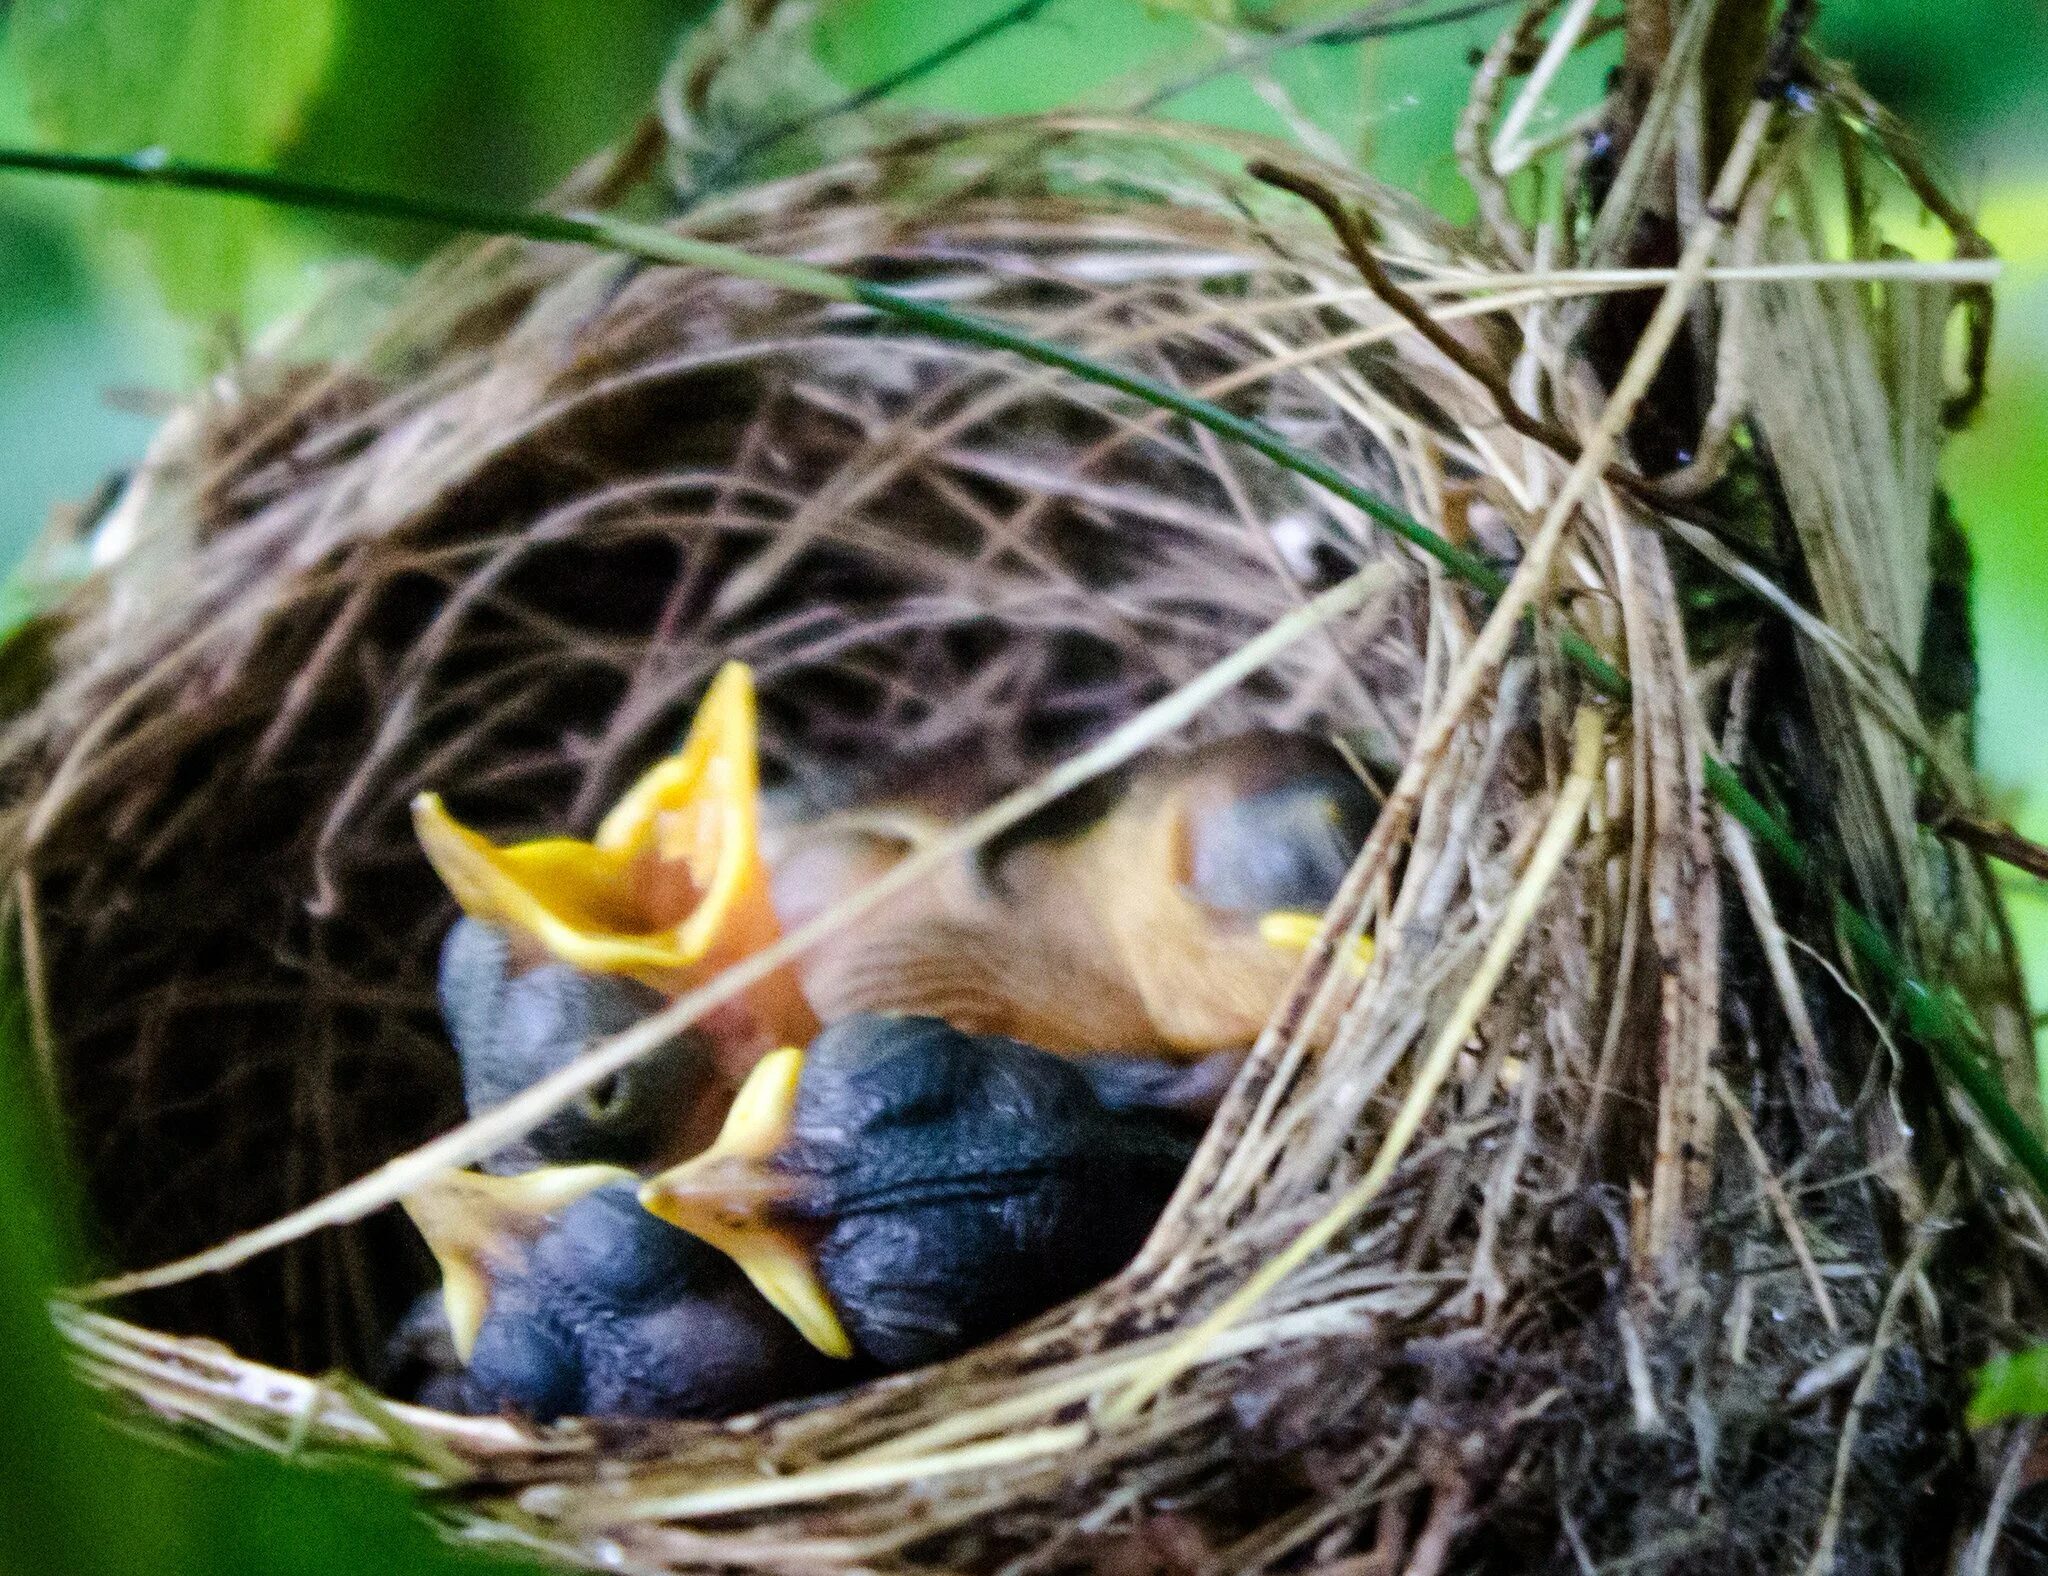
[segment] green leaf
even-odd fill
[[[59,1572],[66,1576],[354,1576],[387,1569],[411,1576],[541,1576],[536,1566],[504,1556],[452,1547],[421,1518],[418,1498],[382,1463],[327,1455],[315,1466],[255,1452],[213,1449],[150,1424],[132,1407],[118,1429],[102,1412],[124,1410],[113,1400],[96,1401],[69,1368],[45,1301],[51,1285],[81,1272],[74,1192],[48,1120],[33,1058],[16,958],[0,954],[0,1200],[0,1352],[5,1354],[7,1406],[0,1420],[0,1572]]]
[[[108,151],[158,146],[179,156],[242,166],[267,166],[296,130],[303,110],[323,77],[335,34],[337,0],[15,0],[10,45],[38,131],[49,143],[66,149]],[[107,216],[142,239],[150,270],[169,305],[193,316],[240,308],[264,217],[247,205],[125,192],[107,197]]]
[[[652,101],[656,85],[679,40],[712,0],[556,0],[498,0],[468,5],[402,0],[343,0],[341,23],[326,75],[277,165],[292,175],[416,194],[525,205],[536,200],[582,161],[622,136]],[[420,256],[446,241],[445,233],[430,228],[329,217],[299,223],[327,241],[401,257]]]
[[[2048,1346],[2040,1346],[2000,1357],[1980,1368],[1974,1376],[1975,1388],[1966,1413],[1967,1426],[1977,1430],[2012,1418],[2048,1414]]]

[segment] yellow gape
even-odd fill
[[[1259,937],[1268,945],[1290,953],[1305,953],[1322,927],[1324,916],[1300,910],[1275,910],[1261,916],[1258,929]],[[1348,962],[1354,973],[1361,975],[1374,956],[1375,944],[1372,937],[1360,934],[1345,951]]]
[[[788,1318],[810,1344],[828,1356],[850,1358],[854,1347],[817,1272],[813,1255],[801,1232],[776,1219],[778,1207],[790,1201],[800,1184],[767,1163],[790,1135],[796,1097],[804,1065],[804,1052],[786,1047],[761,1060],[740,1090],[716,1142],[705,1153],[654,1178],[641,1189],[640,1201],[651,1213],[731,1256],[769,1303]]]
[[[519,1267],[528,1245],[545,1231],[552,1216],[603,1186],[632,1179],[632,1173],[602,1164],[542,1168],[515,1176],[494,1176],[459,1170],[437,1178],[399,1201],[426,1241],[442,1271],[444,1303],[457,1357],[468,1364],[489,1309],[495,1275]]]
[[[467,916],[523,937],[551,957],[589,971],[629,976],[673,995],[773,941],[779,932],[758,843],[759,781],[754,687],[748,668],[734,661],[717,673],[680,751],[650,768],[607,814],[590,841],[555,836],[500,847],[454,820],[437,794],[422,794],[414,803],[415,832],[431,863]],[[793,974],[782,970],[750,991],[745,1003],[770,1044],[807,1040],[817,1027]]]

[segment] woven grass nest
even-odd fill
[[[1985,873],[1913,824],[1920,788],[1968,793],[1966,726],[1917,675],[1955,609],[1932,564],[1946,285],[1816,281],[1826,101],[1752,150],[1718,260],[1789,266],[1762,283],[1687,285],[1685,391],[1664,379],[1627,429],[1603,428],[1618,312],[1583,271],[1612,263],[1652,195],[1640,169],[1594,190],[1572,241],[1522,233],[1492,192],[1477,233],[1455,233],[1363,179],[1281,147],[1081,116],[932,133],[697,208],[690,233],[909,288],[1222,402],[1509,573],[1543,553],[1534,624],[1516,620],[1348,505],[1240,447],[1093,384],[760,283],[525,242],[468,243],[436,262],[346,354],[313,357],[289,339],[227,372],[171,421],[99,535],[107,562],[66,607],[50,685],[5,736],[6,836],[58,1102],[115,1268],[195,1255],[372,1177],[297,1229],[137,1283],[117,1319],[86,1302],[59,1310],[85,1372],[122,1404],[218,1437],[389,1455],[427,1485],[452,1528],[614,1568],[1264,1570],[1932,1570],[1981,1548],[2013,1507],[2021,1457],[1962,1429],[1968,1367],[2041,1314],[2038,1217],[1842,948],[1828,904],[1770,867],[1707,793],[1703,751],[1737,762],[1926,976],[1962,994],[2022,1066],[2026,1015]],[[433,955],[453,910],[411,841],[408,801],[436,788],[494,832],[581,828],[677,736],[719,662],[740,657],[758,675],[770,775],[841,804],[941,774],[991,804],[1105,737],[1156,752],[1266,724],[1341,736],[1391,798],[1325,929],[1378,938],[1369,968],[1313,950],[1146,1249],[1120,1278],[956,1362],[728,1423],[527,1425],[377,1402],[356,1382],[433,1266],[395,1209],[407,1152],[460,1123],[459,1083],[432,1001]],[[1677,410],[1707,429],[1677,481],[1652,492],[1599,476],[1545,533],[1577,448],[1648,447]],[[1308,205],[1243,173],[1257,156],[1370,218],[1374,251],[1463,352],[1420,336]],[[1292,618],[1297,638],[1182,717],[1172,699],[1262,631]],[[1529,52],[1511,34],[1483,69],[1467,135],[1476,147]],[[1603,698],[1558,647],[1574,631],[1629,677],[1632,699]],[[1531,435],[1502,419],[1501,389],[1554,425]],[[1357,591],[1335,617],[1302,612],[1335,585]],[[1645,114],[1653,150],[1690,122]]]

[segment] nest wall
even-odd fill
[[[1259,1046],[1150,1246],[1123,1277],[1027,1330],[945,1366],[733,1423],[556,1429],[352,1405],[303,1376],[372,1361],[432,1266],[390,1209],[102,1314],[65,1315],[89,1373],[161,1415],[411,1455],[464,1525],[517,1508],[520,1534],[565,1557],[645,1566],[1238,1569],[1450,1551],[1471,1570],[1629,1557],[1645,1568],[1766,1569],[1823,1534],[1875,1570],[1945,1547],[1973,1512],[1977,1468],[1957,1429],[1961,1365],[1983,1346],[1986,1307],[2032,1295],[2005,1274],[2007,1225],[1973,1216],[1935,1241],[1968,1142],[1924,1078],[1891,1057],[1859,1002],[1813,970],[1788,1033],[1777,948],[1835,949],[1824,915],[1741,884],[1702,782],[1701,737],[1747,738],[1793,782],[1819,747],[1801,652],[1759,624],[1704,661],[1689,646],[1682,591],[1708,570],[1636,496],[1600,490],[1558,556],[1548,612],[1460,695],[1487,606],[1345,505],[1204,433],[1086,384],[755,284],[528,244],[465,246],[409,289],[365,350],[318,364],[284,351],[236,368],[170,425],[101,534],[123,549],[69,609],[49,692],[5,737],[9,847],[35,932],[60,1102],[110,1263],[129,1268],[189,1254],[311,1202],[461,1119],[455,1064],[432,1009],[432,957],[452,910],[410,840],[408,801],[433,787],[494,835],[579,828],[675,739],[716,664],[737,656],[759,675],[771,780],[821,806],[943,777],[965,807],[1018,787],[1353,573],[1385,577],[1363,609],[1313,632],[1158,747],[1265,725],[1338,732],[1397,793],[1330,919],[1379,938],[1371,968],[1309,967]],[[921,142],[723,201],[692,220],[697,233],[918,289],[1219,399],[1511,569],[1568,465],[1502,421],[1490,389],[1408,328],[1320,231],[1212,167],[1245,144],[1164,148],[1118,128],[1050,122]],[[1444,1085],[1387,1179],[1311,1262],[1181,1361],[1173,1339],[1357,1192],[1429,1050],[1471,1008]],[[1498,265],[1355,176],[1315,172],[1375,219],[1382,252],[1440,308]],[[1567,420],[1592,406],[1553,301],[1512,314],[1446,313],[1473,354],[1548,386]],[[1605,743],[1588,816],[1549,878],[1529,874],[1570,785],[1576,709],[1595,708]],[[1633,702],[1602,702],[1554,654],[1554,620],[1578,627],[1630,674]],[[1996,950],[1974,871],[1946,864],[1950,950]],[[1170,1357],[1172,1384],[1134,1416],[1113,1403]],[[1795,806],[1816,838],[1836,835],[1826,785]],[[1491,946],[1510,928],[1521,939],[1475,1003]]]

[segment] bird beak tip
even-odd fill
[[[783,1264],[760,1264],[743,1267],[762,1296],[788,1319],[806,1341],[823,1355],[845,1361],[854,1355],[853,1344],[818,1275],[807,1260],[796,1260]]]
[[[471,1360],[488,1308],[488,1288],[480,1276],[455,1273],[444,1269],[443,1303],[449,1326],[454,1351],[459,1361],[466,1366]]]
[[[770,1305],[787,1318],[809,1344],[830,1357],[852,1357],[854,1349],[805,1243],[773,1219],[776,1207],[790,1201],[801,1185],[756,1160],[716,1149],[647,1181],[638,1193],[642,1206],[666,1223],[699,1239],[731,1259]]]
[[[458,1357],[467,1365],[492,1302],[494,1268],[519,1260],[524,1242],[540,1234],[551,1216],[598,1189],[629,1177],[630,1173],[609,1165],[545,1167],[510,1178],[459,1171],[442,1174],[399,1200],[441,1269],[444,1306]]]
[[[443,1305],[457,1358],[467,1366],[488,1310],[491,1294],[489,1274],[482,1262],[482,1253],[447,1205],[434,1199],[414,1196],[399,1201],[425,1241],[441,1272]]]

